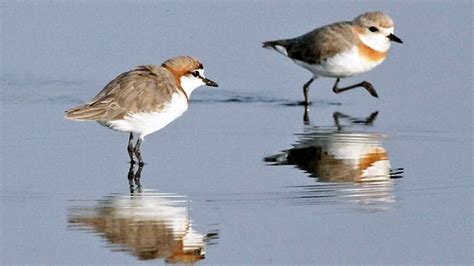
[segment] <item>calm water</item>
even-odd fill
[[[1,264],[133,264],[138,263],[263,264],[473,264],[473,120],[472,1],[459,1],[452,3],[399,1],[371,2],[266,1],[186,2],[95,2],[65,3],[4,1],[1,5],[1,189]],[[193,93],[189,112],[165,129],[148,137],[142,147],[146,166],[130,168],[126,151],[127,135],[111,131],[93,123],[70,122],[63,119],[63,110],[91,99],[115,75],[136,65],[161,62],[178,54],[193,54],[204,61],[207,76],[219,82],[219,89],[202,88]],[[366,10],[382,10],[390,14],[396,24],[396,33],[405,43],[392,45],[387,61],[370,73],[342,81],[342,86],[369,79],[375,86],[381,99],[374,99],[362,89],[336,95],[330,89],[334,81],[330,79],[317,80],[309,93],[313,103],[307,111],[293,104],[302,99],[301,86],[311,77],[307,72],[276,53],[260,48],[261,41],[283,37],[292,37],[333,21],[350,19]]]

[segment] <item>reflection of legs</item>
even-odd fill
[[[363,124],[368,125],[372,125],[376,118],[378,114],[378,111],[376,111],[374,112],[362,122]]]
[[[138,161],[139,165],[143,165],[143,160],[142,162],[140,147],[141,143],[141,139],[139,137],[134,148],[134,153]]]
[[[334,122],[338,130],[342,129],[341,128],[339,121],[340,118],[343,118],[348,117],[348,116],[336,111],[336,112],[333,113],[333,116]]]
[[[127,148],[130,159],[131,164],[132,163],[135,163],[133,153],[133,147],[132,143],[133,137],[133,133],[130,133],[128,144]]]
[[[130,188],[133,188],[134,186],[134,181],[135,177],[134,170],[134,162],[133,164],[131,161],[130,166],[128,173],[128,179]]]
[[[304,99],[305,99],[304,101],[304,105],[309,105],[308,95],[309,89],[309,87],[314,80],[314,78],[312,78],[307,82],[305,83],[303,87]]]
[[[135,183],[138,189],[141,189],[141,184],[140,182],[141,174],[144,164],[139,164],[139,167],[136,173],[135,174],[135,178],[134,176],[135,182]]]
[[[335,93],[339,93],[356,88],[361,87],[365,88],[372,96],[378,98],[378,96],[372,84],[366,81],[350,86],[341,88],[338,88],[337,86],[340,80],[338,77],[333,87],[333,92]]]
[[[354,118],[350,116],[336,111],[336,112],[333,113],[333,117],[335,124],[339,131],[341,128],[339,121],[342,117],[348,120],[353,124],[361,124],[369,126],[373,124],[373,123],[377,117],[378,113],[378,111],[376,111],[372,113],[367,117],[362,119],[360,118]]]
[[[135,165],[134,163],[130,163],[130,167],[128,173],[128,178],[130,190],[131,193],[137,192],[141,192],[141,182],[140,184],[141,173],[143,168],[143,164],[139,164],[139,166],[136,172],[135,171]],[[134,189],[136,188],[137,190]]]
[[[303,120],[305,125],[309,125],[310,123],[309,113],[308,106],[305,106],[305,108]]]

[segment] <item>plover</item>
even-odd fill
[[[339,93],[358,87],[364,87],[373,97],[378,97],[373,85],[366,81],[347,87],[338,87],[339,80],[369,71],[384,61],[390,46],[391,41],[403,43],[401,39],[394,35],[394,23],[389,16],[381,12],[369,12],[359,15],[350,22],[339,22],[318,28],[296,38],[263,42],[263,47],[274,50],[286,56],[302,67],[312,72],[313,77],[303,85],[304,105],[309,105],[308,94],[310,84],[319,76],[337,78],[332,91]]]
[[[140,150],[140,146],[145,136],[161,129],[180,116],[187,110],[190,96],[194,89],[202,85],[218,87],[217,83],[205,77],[203,65],[198,59],[188,56],[178,56],[164,62],[161,66],[149,65],[139,66],[132,70],[119,75],[105,86],[91,101],[83,105],[65,111],[65,118],[73,120],[86,121],[97,121],[102,125],[115,130],[125,132],[130,132],[127,148],[132,164],[135,156],[139,164],[143,164]],[[132,143],[134,132],[139,136],[134,147]]]

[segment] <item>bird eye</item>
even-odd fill
[[[370,29],[369,30],[372,32],[378,32],[378,29],[376,27],[372,26],[368,28]]]
[[[199,76],[199,72],[198,71],[194,71],[191,73],[194,77],[198,77]]]

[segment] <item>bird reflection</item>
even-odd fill
[[[311,177],[316,179],[321,185],[303,187],[305,197],[312,198],[338,196],[357,199],[361,202],[394,202],[392,191],[393,179],[401,177],[403,169],[392,169],[387,152],[382,146],[383,135],[375,133],[370,133],[355,129],[356,125],[372,126],[379,112],[375,112],[364,118],[357,118],[338,112],[333,113],[334,127],[306,126],[304,133],[298,135],[298,140],[293,147],[278,154],[266,157],[264,160],[271,165],[293,165],[307,173]],[[304,120],[305,124],[310,124],[309,114],[305,111]],[[342,120],[349,121],[346,125],[342,125]],[[348,183],[355,184],[348,188]],[[333,184],[322,185],[325,183]]]
[[[114,251],[127,252],[141,260],[163,259],[168,263],[193,263],[205,258],[206,244],[210,244],[219,237],[216,231],[205,235],[198,232],[193,228],[193,223],[189,216],[189,202],[185,196],[142,189],[139,181],[143,166],[139,167],[135,173],[133,164],[131,165],[128,175],[130,182],[135,184],[130,187],[131,194],[112,194],[97,202],[95,207],[86,207],[82,206],[74,207],[69,210],[69,223],[73,230],[86,230],[102,237],[107,241],[107,246]]]
[[[129,186],[130,190],[130,194],[131,193],[137,192],[140,193],[142,188],[140,181],[141,175],[144,165],[145,164],[138,164],[138,168],[136,172],[135,169],[135,163],[131,162],[130,165],[127,177],[128,177]]]

